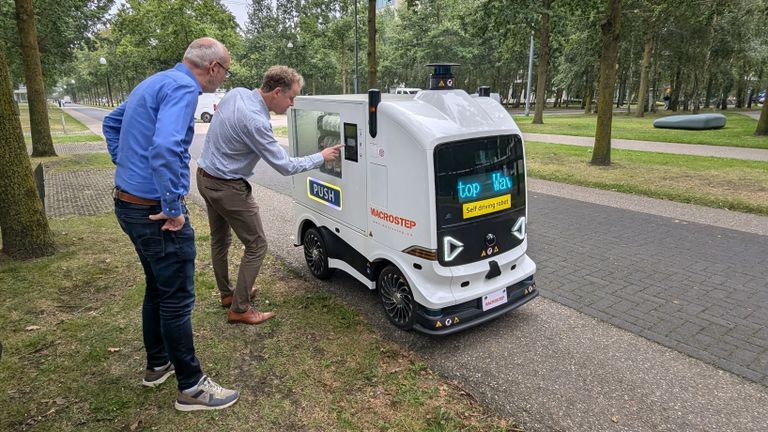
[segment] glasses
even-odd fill
[[[228,68],[224,67],[220,62],[217,61],[213,63],[221,67],[225,72],[225,78],[230,78],[231,74]]]

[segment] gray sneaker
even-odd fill
[[[175,369],[172,363],[170,362],[159,369],[150,368],[145,370],[145,374],[142,383],[144,386],[151,387],[155,387],[165,382],[169,377],[175,373]]]
[[[179,392],[178,396],[175,403],[175,408],[180,411],[214,410],[226,408],[234,404],[239,398],[239,392],[234,390],[225,389],[213,381],[208,376],[204,375],[196,386],[186,390]]]

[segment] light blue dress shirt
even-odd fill
[[[209,128],[201,156],[198,160],[198,165],[213,176],[225,179],[246,179],[252,176],[256,165],[261,158],[282,175],[291,175],[316,168],[322,165],[324,161],[322,155],[318,153],[302,157],[290,157],[273,136],[269,111],[265,102],[258,89],[250,90],[243,88],[235,88],[228,92],[218,105]]]
[[[189,149],[194,133],[194,112],[202,89],[189,68],[179,62],[174,68],[160,72],[144,80],[131,92],[126,101],[104,118],[103,131],[112,160],[116,164],[115,185],[121,190],[143,198],[160,200],[163,212],[172,218],[181,215],[181,199],[189,193]]]

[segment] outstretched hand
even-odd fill
[[[182,214],[176,217],[172,218],[168,216],[162,212],[157,214],[149,216],[149,219],[154,221],[161,220],[165,220],[165,222],[161,229],[162,230],[178,231],[182,228],[185,222],[185,216]]]
[[[339,144],[334,146],[325,148],[320,152],[326,162],[335,160],[340,156],[341,148],[344,144]]]

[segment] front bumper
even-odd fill
[[[416,311],[414,329],[421,332],[432,335],[446,335],[458,332],[496,318],[523,305],[538,296],[539,292],[536,288],[533,276],[507,287],[507,304],[483,311],[481,297],[460,304],[444,308],[438,311],[430,310],[419,305]]]

